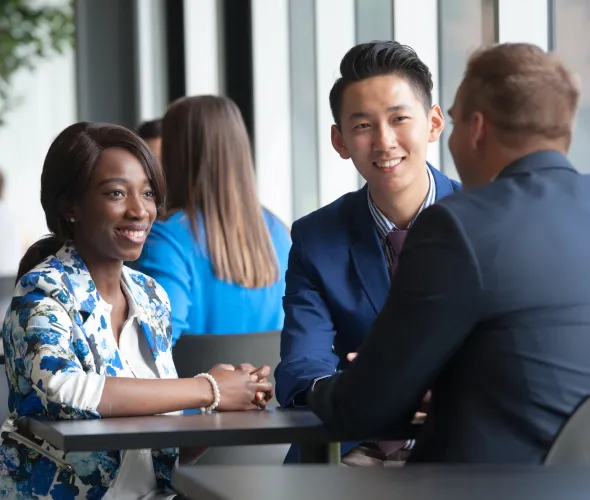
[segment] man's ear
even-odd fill
[[[443,114],[441,108],[437,105],[433,105],[429,112],[430,126],[429,139],[428,139],[430,143],[436,142],[440,137],[445,126],[445,122]]]
[[[333,147],[343,160],[347,160],[351,157],[344,143],[342,135],[339,128],[336,124],[333,124],[331,130],[331,139]]]
[[[469,139],[469,143],[470,147],[474,150],[480,149],[480,146],[485,137],[486,133],[486,121],[484,116],[480,111],[475,111],[472,115],[470,119],[469,128],[470,132]]]

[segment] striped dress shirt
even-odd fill
[[[374,203],[370,195],[370,191],[367,189],[367,194],[369,209],[373,218],[385,257],[388,268],[391,268],[394,257],[391,248],[387,241],[387,235],[391,230],[400,230],[395,224],[388,219]],[[429,188],[426,196],[416,216],[408,226],[408,230],[421,212],[421,211],[435,203],[436,199],[436,187],[433,175],[430,168],[426,167],[429,180]]]

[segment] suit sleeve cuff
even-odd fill
[[[333,375],[326,375],[324,376],[318,377],[312,380],[308,386],[305,390],[301,391],[295,395],[292,401],[292,406],[295,408],[307,408],[308,394],[314,390],[318,382],[324,379],[331,377]]]
[[[322,385],[322,382],[326,382],[332,379],[333,375],[329,375],[320,377],[314,379],[312,383],[310,384],[309,388],[306,392],[306,398],[308,402],[311,397],[318,387]]]

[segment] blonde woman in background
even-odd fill
[[[179,99],[170,106],[163,120],[162,133],[162,161],[168,184],[168,221],[155,223],[137,265],[138,269],[156,279],[166,289],[171,301],[174,342],[183,334],[237,334],[281,329],[283,324],[282,298],[285,290],[284,276],[291,242],[288,230],[278,218],[260,205],[255,186],[255,175],[249,138],[239,109],[230,98],[219,96],[199,96]]]

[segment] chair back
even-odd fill
[[[9,414],[8,403],[8,392],[9,392],[4,361],[0,365],[0,425],[2,424]]]
[[[209,370],[217,363],[237,365],[241,363],[250,363],[255,366],[267,365],[271,366],[271,373],[268,379],[274,385],[274,370],[280,360],[280,330],[255,333],[235,334],[211,334],[197,335],[185,334],[180,337],[173,349],[173,356],[177,372],[179,377],[190,377]]]
[[[582,402],[563,426],[553,443],[544,461],[544,465],[573,466],[590,466],[590,396]]]
[[[274,385],[274,370],[280,360],[280,330],[256,333],[211,335],[213,334],[195,335],[185,334],[180,337],[173,349],[173,356],[177,372],[179,377],[190,377],[209,370],[217,363],[222,363],[236,365],[247,362],[257,367],[268,364],[271,368],[271,373],[268,379]],[[289,448],[290,444],[273,445],[233,446],[229,445],[210,449],[198,460],[198,465],[282,465]],[[274,397],[269,403],[270,407],[279,405]]]
[[[3,321],[6,313],[12,299],[13,294],[15,286],[15,276],[4,276],[0,275],[0,325]]]
[[[15,287],[16,276],[8,275],[0,275],[0,297],[10,295],[11,297]]]
[[[7,312],[11,302],[14,291],[16,276],[0,276],[0,333]],[[4,397],[4,389],[5,382],[4,367],[2,366],[3,373],[0,376],[0,397]],[[1,334],[0,337],[0,363],[4,364],[4,352]],[[2,401],[0,401],[0,405],[2,405]]]

